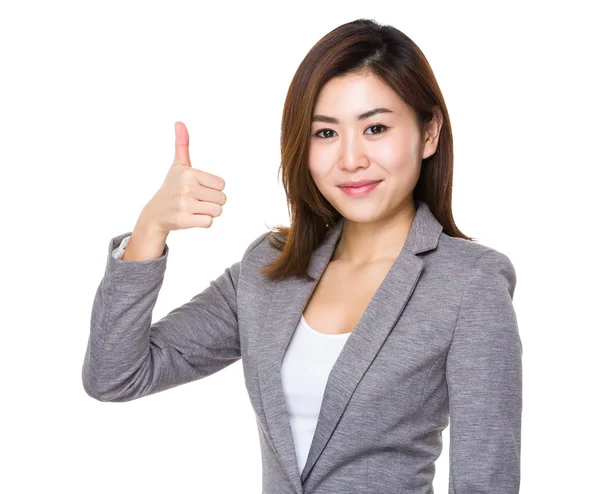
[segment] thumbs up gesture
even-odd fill
[[[166,236],[170,231],[195,227],[208,228],[212,225],[213,218],[219,216],[226,201],[226,196],[222,191],[225,185],[224,180],[217,176],[192,167],[189,154],[189,133],[184,123],[177,121],[175,125],[175,155],[174,160],[161,187],[143,209],[138,222],[151,226],[153,230]]]

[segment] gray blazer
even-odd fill
[[[240,260],[229,267],[203,291],[153,324],[150,317],[163,281],[169,249],[166,245],[162,258],[139,262],[116,260],[110,254],[131,231],[110,240],[106,269],[93,302],[90,335],[82,370],[83,386],[89,395],[100,401],[125,402],[203,378],[241,359],[245,383],[256,418],[261,442],[263,494],[339,493],[433,493],[434,463],[442,452],[442,431],[450,424],[450,494],[519,493],[522,395],[522,347],[512,300],[516,282],[515,268],[505,254],[477,243],[448,236],[424,202],[416,200],[417,211],[404,246],[345,345],[329,376],[318,421],[305,467],[299,473],[281,380],[281,363],[287,345],[316,284],[299,277],[273,283],[258,273],[260,268],[279,254],[268,242],[268,230],[251,242]],[[308,272],[317,279],[323,274],[342,232],[343,216],[326,235],[313,254]]]

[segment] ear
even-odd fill
[[[440,134],[443,123],[443,118],[440,109],[436,106],[433,110],[433,115],[430,121],[426,124],[424,135],[425,139],[424,142],[422,159],[428,158],[436,152]]]

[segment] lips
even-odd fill
[[[357,186],[340,186],[340,189],[347,195],[351,197],[361,197],[369,194],[372,190],[376,189],[381,181],[362,181],[367,185]]]
[[[356,188],[376,183],[382,181],[380,180],[359,180],[361,181],[349,182],[343,183],[339,185],[339,187],[346,188]]]

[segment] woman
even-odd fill
[[[439,88],[424,55],[410,39],[395,28],[362,19],[335,28],[311,49],[294,76],[284,107],[281,138],[283,182],[291,212],[291,226],[265,232],[252,241],[241,258],[199,294],[152,325],[151,313],[162,283],[169,250],[165,239],[172,229],[210,226],[225,202],[223,179],[191,168],[186,127],[177,123],[176,157],[164,185],[145,207],[133,231],[111,239],[106,272],[94,300],[90,338],[83,368],[83,385],[90,396],[102,401],[129,401],[208,376],[241,359],[248,393],[257,418],[263,465],[263,493],[355,492],[366,493],[431,493],[436,461],[442,451],[442,432],[450,422],[450,493],[493,492],[518,493],[520,481],[520,438],[522,399],[522,348],[512,299],[517,280],[509,257],[462,234],[454,223],[451,210],[453,154],[450,120]]]

